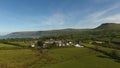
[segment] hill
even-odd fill
[[[25,37],[35,37],[48,36],[58,35],[65,34],[69,34],[78,32],[87,31],[89,29],[62,29],[58,30],[54,30],[42,31],[36,31],[22,32],[17,32],[11,33],[5,36],[14,37],[22,37],[20,38]]]
[[[101,25],[94,29],[98,29],[111,30],[120,30],[120,24],[112,23],[105,23]]]
[[[96,33],[96,30],[100,30],[100,31],[104,30],[109,31],[114,30],[118,32],[120,29],[120,24],[112,23],[106,23],[102,24],[96,28],[92,29],[70,29],[71,28],[67,29],[64,29],[54,30],[40,31],[33,31],[21,32],[17,32],[11,33],[7,35],[6,34],[7,38],[33,38],[37,37],[38,39],[38,37],[49,36],[59,35],[66,34],[73,34],[78,33],[83,34],[84,33],[85,34],[91,31],[92,30],[92,33]]]

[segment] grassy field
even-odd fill
[[[11,42],[9,43],[17,44],[23,46],[27,46],[29,45],[23,42]]]
[[[30,68],[27,66],[31,66],[31,64],[35,62],[35,61],[39,59],[39,58],[35,52],[29,49],[19,49],[17,50],[0,50],[0,68]]]
[[[6,44],[0,43],[0,48],[5,47],[17,47],[17,46]]]
[[[8,50],[19,49],[23,49],[21,47],[9,44],[6,44],[0,43],[0,50]]]
[[[108,53],[110,53],[114,50],[116,50],[120,56],[120,50],[116,49],[110,48],[99,46],[97,46],[98,49],[104,51]],[[85,46],[93,48],[96,48],[96,46],[91,44],[84,44]]]
[[[118,68],[120,67],[120,63],[118,63],[111,59],[109,57],[97,52],[89,50],[90,49],[82,48],[61,48],[63,49],[58,49],[50,50],[49,53],[49,57],[50,55],[53,59],[54,58],[50,63],[46,63],[42,68]],[[36,66],[40,68],[40,67],[42,67],[37,64],[32,67],[35,68],[36,68]],[[54,60],[56,61],[53,61]]]
[[[42,52],[37,50],[29,49],[21,49],[5,50],[0,50],[0,68],[118,68],[120,67],[120,63],[116,62],[112,59],[107,56],[95,51],[85,48],[57,48],[55,49],[43,50]],[[5,44],[2,46],[10,46]]]

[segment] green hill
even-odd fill
[[[92,29],[64,29],[54,30],[40,31],[33,31],[21,32],[17,32],[11,33],[5,36],[10,36],[11,37],[12,36],[14,38],[25,38],[34,37],[32,38],[37,37],[50,36],[60,35],[65,34],[73,34],[78,33],[83,34],[84,33],[85,34],[90,32],[91,31],[94,33],[96,33],[96,30],[101,30],[99,31],[105,30],[109,31],[114,30],[118,32],[119,30],[120,32],[120,24],[112,23],[105,23],[101,25],[96,28]]]
[[[16,32],[8,34],[7,36],[17,36],[15,37],[20,36],[51,36],[56,35],[67,34],[79,32],[89,30],[87,29],[61,29],[59,30],[55,30],[41,31],[36,31],[22,32]]]
[[[94,29],[100,29],[113,30],[120,30],[120,24],[112,23],[105,23],[101,25]]]

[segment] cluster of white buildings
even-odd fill
[[[55,44],[57,45],[55,46],[62,47],[66,47],[64,46],[71,47],[69,46],[80,47],[85,47],[83,46],[79,43],[75,43],[71,41],[61,40],[56,40],[50,39],[45,41],[44,42],[43,47],[45,48],[50,44],[56,43]],[[34,48],[35,46],[35,44],[31,44],[31,47]]]
[[[44,41],[44,45],[56,43],[56,46],[62,47],[66,46],[70,47],[69,46],[79,47],[83,47],[83,46],[79,44],[81,43],[75,43],[71,41],[61,40],[55,40],[52,39]]]

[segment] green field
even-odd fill
[[[54,49],[44,50],[42,52],[38,50],[28,49],[18,49],[8,50],[10,49],[6,50],[0,50],[0,68],[118,68],[120,67],[120,63],[117,62],[105,55],[101,53],[85,48],[58,48]],[[12,45],[0,44],[1,45],[0,47],[4,47],[2,46],[8,47],[12,47]]]
[[[29,49],[18,49],[14,50],[0,50],[0,68],[26,68],[36,61],[36,60],[40,59],[39,58],[35,52]]]
[[[120,67],[120,63],[114,62],[116,61],[112,60],[106,56],[100,53],[89,50],[85,48],[68,48],[64,49],[57,49],[50,51],[53,56],[58,60],[58,62],[54,64],[51,64],[45,67],[46,68],[118,68]]]
[[[9,44],[6,44],[0,43],[0,50],[8,50],[19,49],[23,49],[21,47]]]
[[[109,48],[100,46],[97,46],[98,49],[104,51],[108,53],[110,53],[114,50],[116,50],[120,56],[120,50],[118,49]],[[93,48],[96,48],[96,46],[91,44],[84,44],[85,46]]]
[[[17,46],[6,44],[0,43],[0,48],[5,47],[17,47]]]

